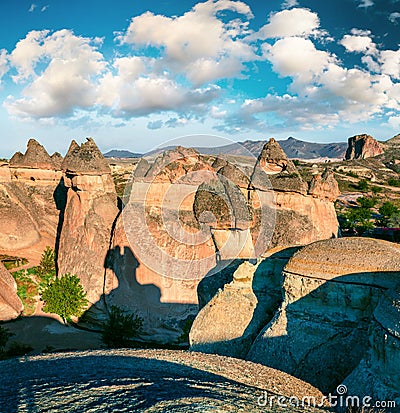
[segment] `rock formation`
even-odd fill
[[[365,238],[344,238],[317,242],[303,248],[290,259],[283,272],[285,279],[283,286],[284,297],[283,303],[275,316],[256,339],[248,355],[247,359],[280,369],[315,385],[323,391],[332,391],[356,368],[369,346],[369,330],[373,313],[383,290],[393,288],[400,279],[400,246],[384,241]]]
[[[362,134],[360,135],[356,135],[348,139],[348,147],[345,156],[345,160],[360,159],[364,159],[382,154],[384,151],[382,145],[372,137],[366,134]]]
[[[114,221],[118,213],[116,192],[108,164],[92,139],[88,137],[87,142],[80,145],[73,141],[62,164],[65,185],[68,189],[62,228],[60,236],[58,260],[59,274],[69,273],[77,275],[81,280],[83,286],[87,293],[88,300],[92,303],[98,302],[103,293],[107,293],[112,287],[112,280],[110,280],[111,285],[105,284],[105,261],[110,245],[110,239]]]
[[[388,290],[383,294],[377,307],[374,312],[370,332],[370,348],[356,369],[344,380],[344,384],[347,386],[349,394],[359,396],[361,399],[365,397],[371,397],[373,401],[377,401],[388,400],[396,402],[396,406],[400,406],[400,375],[399,371],[400,359],[400,283],[396,288]]]
[[[17,288],[16,283],[13,277],[7,270],[1,262],[0,264],[0,320],[5,321],[13,319],[19,316],[23,309],[23,306],[21,301],[17,294]]]
[[[199,301],[203,305],[192,326],[190,333],[190,342],[191,350],[245,358],[255,338],[262,328],[271,320],[282,301],[282,269],[294,252],[293,247],[275,253],[261,262],[252,264],[248,261],[239,263],[203,280],[198,287]]]
[[[33,264],[38,263],[41,254],[47,245],[55,246],[60,209],[65,194],[62,181],[62,173],[60,169],[60,154],[55,154],[51,158],[41,144],[30,138],[25,155],[17,151],[8,164],[0,166],[0,249],[1,253],[17,255],[28,258]]]

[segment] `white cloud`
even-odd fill
[[[400,18],[400,13],[398,12],[394,12],[389,15],[389,21],[395,24],[397,24],[397,20],[399,20]]]
[[[398,131],[400,127],[400,116],[392,116],[390,117],[389,118],[388,123],[394,130]]]
[[[298,37],[289,37],[278,40],[273,46],[265,47],[266,57],[272,63],[274,71],[278,73],[282,76],[290,76],[303,83],[312,81],[317,76],[327,67],[329,63],[335,61],[335,57],[324,51],[317,50],[315,46],[311,40]]]
[[[370,49],[375,47],[375,46],[370,36],[364,35],[345,35],[339,43],[345,47],[347,51],[352,52],[365,52]]]
[[[106,64],[101,53],[96,50],[101,39],[91,39],[77,36],[68,30],[61,30],[51,34],[47,31],[33,31],[17,44],[10,56],[10,62],[17,70],[17,75],[12,78],[17,82],[23,82],[30,79],[31,83],[26,86],[22,92],[23,98],[8,97],[4,104],[7,109],[11,114],[23,117],[43,118],[57,116],[65,116],[72,113],[75,108],[90,108],[95,102],[93,83],[94,77],[105,69]]]
[[[288,10],[284,10],[270,15],[268,24],[264,25],[258,32],[251,37],[254,39],[282,38],[292,36],[308,36],[314,33],[319,28],[320,24],[319,18],[317,14],[307,9],[301,8],[295,8]]]
[[[299,5],[298,0],[285,0],[282,4],[282,9],[286,9],[294,7]]]
[[[360,4],[357,6],[360,8],[366,8],[370,7],[374,5],[374,1],[370,0],[360,0]]]
[[[221,78],[239,75],[244,68],[242,62],[254,60],[255,56],[253,49],[243,38],[248,32],[248,22],[236,18],[224,23],[219,17],[219,12],[228,10],[243,16],[249,19],[253,17],[249,6],[240,1],[222,0],[214,1],[209,1],[195,5],[192,10],[179,17],[168,17],[147,12],[139,16],[133,18],[125,34],[117,37],[122,43],[129,44],[134,48],[153,46],[160,49],[164,65],[170,70],[186,74],[187,78],[197,86],[209,81]]]
[[[49,7],[49,5],[46,5],[41,8],[41,12],[45,12]]]
[[[31,13],[32,12],[37,8],[37,5],[35,4],[31,4],[31,5],[28,11],[29,12]]]
[[[9,66],[9,60],[7,51],[4,49],[0,49],[0,82],[1,84],[2,77],[8,72]]]

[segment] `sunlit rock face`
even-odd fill
[[[7,270],[1,262],[0,264],[0,320],[5,321],[17,318],[21,313],[23,309],[23,305],[20,299],[17,294],[17,288],[16,283],[13,277]]]
[[[60,154],[49,155],[43,147],[35,139],[30,139],[25,154],[18,152],[11,158],[10,162],[0,166],[0,249],[1,253],[16,255],[28,258],[33,264],[38,263],[42,252],[47,245],[54,247],[56,242],[56,238],[61,206],[65,193],[62,181],[62,174],[60,164],[62,159]]]
[[[356,135],[348,139],[348,147],[345,156],[345,160],[360,159],[364,159],[376,156],[382,154],[384,151],[382,145],[371,136],[366,134],[362,134],[360,135]]]
[[[80,146],[73,141],[65,158],[62,165],[65,185],[68,189],[59,247],[58,262],[60,274],[70,273],[76,275],[80,278],[88,299],[92,304],[98,302],[103,294],[109,292],[111,285],[105,284],[105,263],[110,245],[110,240],[113,224],[118,213],[116,192],[108,164],[92,139],[88,139],[85,143]]]
[[[200,154],[193,150],[179,147],[161,155],[151,164],[146,161],[140,161],[124,200],[125,206],[116,222],[113,234],[107,274],[114,278],[113,290],[106,297],[106,302],[110,305],[117,305],[127,310],[137,312],[144,320],[143,338],[147,340],[168,343],[187,343],[187,338],[182,334],[199,309],[196,289],[200,280],[216,265],[215,250],[209,229],[202,231],[193,214],[193,201],[197,188],[203,182],[216,176],[209,163],[205,162]]]
[[[393,288],[400,280],[400,248],[397,244],[366,238],[344,238],[317,242],[303,248],[290,259],[283,272],[284,279],[283,288],[284,298],[281,306],[274,317],[256,339],[248,355],[248,359],[285,371],[317,386],[324,391],[333,391],[357,366],[369,347],[369,331],[373,313],[384,290]]]

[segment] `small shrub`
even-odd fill
[[[346,173],[347,176],[355,178],[358,178],[359,176],[358,174],[352,171],[350,171]]]
[[[65,274],[60,278],[55,279],[42,293],[42,299],[45,303],[42,311],[49,313],[54,313],[59,315],[66,324],[70,319],[73,316],[79,317],[83,313],[87,306],[88,302],[86,298],[86,294],[77,276],[69,274]]]
[[[374,194],[378,194],[378,193],[382,192],[382,188],[377,186],[373,186],[371,189]]]
[[[377,201],[377,199],[375,198],[361,197],[357,199],[358,204],[363,208],[369,209],[374,207],[376,205]]]
[[[369,188],[369,185],[367,180],[363,179],[359,181],[357,187],[360,191],[365,192],[367,192]]]
[[[399,187],[400,185],[400,180],[395,178],[389,178],[388,181],[387,180],[389,186],[395,187]]]
[[[143,319],[135,314],[125,314],[123,310],[116,306],[112,306],[108,315],[108,319],[103,327],[102,335],[102,339],[109,349],[110,348],[131,347],[131,340],[136,337],[141,333],[143,325]]]

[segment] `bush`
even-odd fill
[[[369,185],[367,180],[363,179],[361,180],[360,180],[357,186],[358,189],[363,192],[367,192],[369,188]]]
[[[71,316],[79,317],[87,307],[88,301],[85,293],[78,277],[70,274],[66,274],[60,278],[55,279],[55,281],[48,285],[46,289],[42,293],[42,299],[44,303],[43,311],[49,313],[54,313],[59,315],[65,323],[70,320]]]
[[[131,347],[131,340],[142,332],[143,320],[142,318],[135,314],[124,314],[123,310],[116,306],[112,306],[108,316],[108,321],[103,325],[102,338],[103,342],[110,348]]]
[[[377,201],[377,199],[375,198],[361,197],[357,199],[357,201],[362,208],[364,208],[368,209],[372,208],[376,205]]]
[[[54,277],[56,274],[55,253],[55,252],[51,247],[47,246],[43,253],[41,257],[40,266],[39,264],[38,271],[39,275],[51,275]]]
[[[398,207],[390,201],[387,201],[383,203],[379,209],[379,212],[382,216],[379,221],[379,225],[386,227],[398,227],[399,223],[399,215],[400,211]]]
[[[388,181],[387,180],[389,186],[398,187],[400,186],[400,180],[395,178],[389,178]]]

